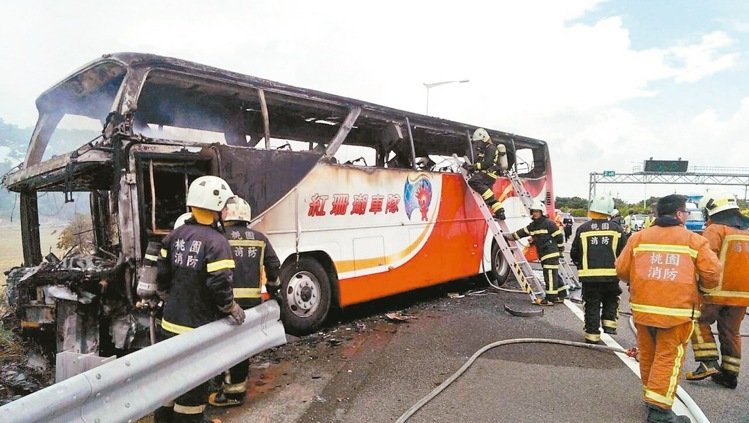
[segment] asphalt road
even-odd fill
[[[515,317],[505,311],[504,306],[532,308],[525,295],[492,290],[479,278],[457,282],[353,308],[339,315],[339,321],[313,335],[294,339],[288,344],[253,358],[248,402],[240,408],[210,411],[225,422],[392,422],[456,371],[480,348],[495,341],[519,338],[544,338],[583,342],[583,324],[570,307],[581,307],[572,303],[543,308],[545,315],[538,317]],[[644,422],[645,417],[640,378],[613,353],[549,344],[521,344],[499,347],[486,352],[455,382],[410,418],[408,422]],[[740,377],[738,390],[728,390],[708,380],[697,382],[682,381],[681,386],[701,408],[711,422],[749,422],[749,378],[745,371]],[[621,315],[615,340],[626,349],[636,344],[626,314]],[[399,311],[410,319],[399,323],[384,316],[390,311]],[[685,371],[695,367],[691,350],[685,364]],[[449,293],[465,294],[476,290],[485,292],[451,299]],[[620,309],[629,312],[626,291]],[[749,324],[745,319],[742,333],[749,333]],[[748,351],[747,338],[743,338],[744,351]]]

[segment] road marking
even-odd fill
[[[674,413],[688,416],[693,422],[702,423],[709,423],[708,419],[687,392],[678,385],[677,392],[673,407]],[[633,359],[622,353],[614,352],[624,364],[628,367],[640,378],[639,364]],[[584,322],[584,312],[580,307],[569,300],[565,300],[564,303],[580,320]],[[603,333],[600,338],[605,344],[612,347],[624,348],[608,334]],[[685,401],[691,403],[693,409],[697,415],[692,414],[691,410],[685,405]]]

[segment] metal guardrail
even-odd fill
[[[285,331],[280,320],[280,310],[276,301],[269,301],[246,311],[246,321],[240,326],[233,325],[225,318],[156,344],[90,370],[0,407],[0,421],[7,423],[20,422],[83,422],[94,423],[117,422],[132,422],[244,359],[270,348],[286,343]]]

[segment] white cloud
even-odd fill
[[[700,44],[673,47],[667,50],[665,57],[669,59],[673,58],[680,66],[674,66],[674,77],[677,82],[687,82],[692,83],[721,71],[729,68],[736,64],[739,56],[737,53],[721,53],[720,51],[734,44],[734,40],[722,31],[716,31],[702,36]]]

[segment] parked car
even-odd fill
[[[643,229],[644,222],[646,216],[643,214],[634,214],[631,219],[632,231],[638,231],[642,229]]]

